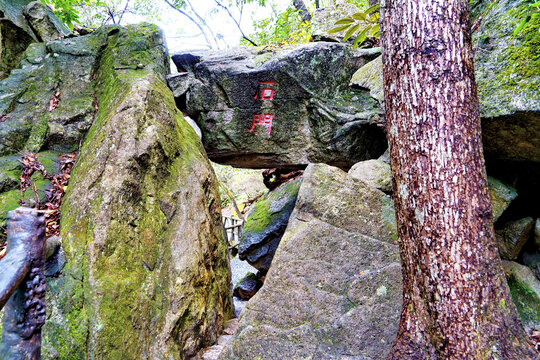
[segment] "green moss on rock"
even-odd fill
[[[143,357],[185,359],[196,354],[198,350],[214,341],[225,320],[232,315],[229,288],[230,274],[220,216],[219,199],[215,178],[198,137],[176,108],[172,94],[163,80],[169,68],[161,31],[151,24],[126,27],[115,26],[102,29],[108,39],[97,69],[96,95],[99,101],[99,110],[81,149],[62,208],[62,235],[67,264],[60,279],[50,279],[56,286],[50,296],[57,305],[57,311],[44,326],[44,346],[49,354],[62,353],[61,358],[139,359]]]

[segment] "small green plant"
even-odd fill
[[[298,10],[289,7],[285,11],[277,13],[274,8],[272,17],[254,22],[254,26],[255,32],[249,36],[259,45],[284,44],[308,43],[311,37],[310,32],[311,26],[310,22],[304,22]],[[249,45],[246,41],[244,45]]]
[[[71,29],[73,29],[75,23],[79,22],[79,9],[80,5],[78,1],[70,0],[41,0],[42,3],[51,7],[54,13]],[[86,6],[99,7],[106,6],[106,4],[99,0],[92,0],[83,2]]]
[[[525,17],[516,28],[514,31],[514,36],[517,36],[525,26],[529,23],[533,16],[537,16],[540,12],[540,1],[534,3],[529,5],[529,8],[527,12]]]
[[[339,25],[336,27],[331,29],[328,33],[338,33],[346,31],[342,41],[346,41],[355,34],[357,34],[352,48],[356,48],[364,42],[368,37],[375,38],[380,38],[379,12],[378,14],[379,5],[374,5],[363,11],[357,12],[351,16],[340,19],[333,25]]]

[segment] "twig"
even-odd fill
[[[246,36],[241,28],[239,23],[238,22],[234,17],[227,7],[222,4],[217,0],[215,0],[216,4],[224,9],[228,13],[229,17],[233,20],[240,32],[242,36],[245,40],[249,42],[254,46],[258,46],[258,45]]]

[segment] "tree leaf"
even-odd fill
[[[370,14],[374,12],[379,9],[379,5],[377,4],[375,5],[374,5],[368,8],[365,12],[366,14]]]
[[[341,26],[340,26],[329,30],[328,32],[329,34],[341,32],[348,28],[351,25],[349,24]]]
[[[357,48],[360,45],[365,41],[367,37],[367,33],[371,28],[371,26],[369,26],[364,29],[360,33],[357,37],[354,43],[353,44],[353,48]]]
[[[354,14],[353,13],[352,18],[355,18],[353,19],[361,21],[365,20],[367,15],[363,12],[358,12]]]
[[[531,15],[530,15],[526,17],[526,18],[522,20],[518,26],[514,31],[513,33],[515,37],[520,31],[521,31],[530,20],[531,19]]]
[[[352,18],[344,18],[342,19],[341,19],[335,22],[335,25],[346,24],[350,24],[354,22],[354,19]]]
[[[343,41],[347,41],[358,29],[360,25],[358,24],[356,24],[350,28],[345,34],[343,40]]]
[[[379,24],[375,24],[371,29],[369,33],[370,36],[374,36],[376,33],[380,31],[380,26]]]

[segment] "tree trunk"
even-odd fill
[[[391,157],[403,279],[403,305],[397,340],[388,359],[533,359],[536,354],[525,333],[507,287],[494,237],[491,206],[488,191],[481,139],[481,132],[473,63],[468,4],[466,0],[385,0],[381,5],[385,106]]]
[[[300,13],[303,20],[307,22],[311,21],[311,15],[304,2],[302,1],[304,0],[293,0],[293,3],[295,7]]]

